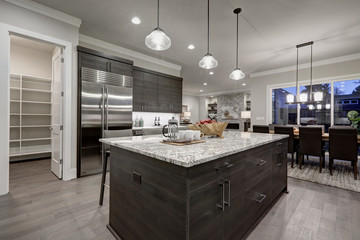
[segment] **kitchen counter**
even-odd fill
[[[245,239],[256,224],[283,192],[287,190],[287,135],[282,135],[255,133],[246,133],[238,131],[226,131],[223,138],[206,138],[206,142],[192,145],[176,146],[160,143],[162,136],[154,135],[105,139],[101,139],[102,143],[110,144],[110,193],[109,222],[107,226],[117,239],[136,240],[197,240],[201,239],[222,240]]]
[[[100,139],[100,141],[106,144],[151,157],[163,161],[184,167],[191,167],[199,164],[208,162],[216,159],[247,150],[272,142],[287,138],[287,135],[252,133],[236,131],[225,131],[223,139],[219,138],[215,138],[205,137],[206,142],[197,144],[182,146],[174,146],[167,144],[159,143],[164,138],[160,135],[140,136],[116,138]]]

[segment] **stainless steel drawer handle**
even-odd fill
[[[281,142],[276,143],[277,146],[280,146],[284,144]]]
[[[228,205],[226,206],[230,207],[231,197],[231,184],[230,180],[226,180],[225,178],[224,182],[226,187],[226,183],[228,186],[228,197],[227,201],[224,201],[225,205]]]
[[[223,211],[225,210],[225,184],[223,182],[219,182],[219,186],[223,187],[222,188],[222,203],[220,204],[215,205]]]
[[[224,166],[219,167],[215,167],[216,170],[221,170],[233,167],[235,165],[231,163],[227,163],[227,161],[224,165]]]
[[[277,165],[278,167],[282,167],[283,165],[283,163],[278,163]]]
[[[259,197],[261,198],[257,199],[256,198],[256,202],[261,203],[267,196],[263,194],[260,194]]]
[[[257,165],[257,166],[261,166],[265,164],[267,162],[264,160],[260,160],[260,161]]]

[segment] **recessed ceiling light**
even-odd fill
[[[133,24],[137,24],[136,25],[141,23],[141,20],[137,17],[133,17],[131,21],[132,21]]]
[[[200,90],[200,92],[203,92],[203,90]]]
[[[215,73],[212,71],[208,73],[211,75],[213,75]]]
[[[247,84],[243,83],[242,85],[245,86]]]
[[[204,86],[208,85],[206,84],[208,83],[203,83]]]
[[[213,96],[210,97],[213,98]]]
[[[189,46],[188,44],[188,49],[192,50],[196,47],[192,44],[190,44]]]

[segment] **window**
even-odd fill
[[[352,110],[358,111],[360,114],[360,106],[359,102],[360,98],[360,80],[350,80],[346,81],[342,81],[334,82],[334,100],[335,104],[334,109],[334,125],[349,125],[350,123],[347,117],[347,113]]]
[[[272,123],[275,124],[296,124],[297,122],[297,105],[295,104],[286,104],[286,97],[289,93],[290,94],[296,95],[296,87],[290,87],[288,88],[273,89],[272,92]]]
[[[313,85],[312,90],[313,94],[316,92],[322,92],[323,96],[323,101],[318,103],[310,104],[300,104],[300,125],[324,125],[326,131],[330,127],[331,121],[331,112],[330,108],[331,98],[331,86],[330,82],[325,84],[321,84]],[[310,85],[305,86],[300,86],[300,93],[307,93],[309,97],[310,89]]]

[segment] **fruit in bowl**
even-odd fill
[[[221,138],[225,137],[222,134],[223,132],[226,128],[228,124],[227,122],[217,122],[213,120],[209,119],[203,119],[196,123],[197,124],[188,125],[188,128],[191,130],[199,130],[205,134],[206,135],[215,135]]]

